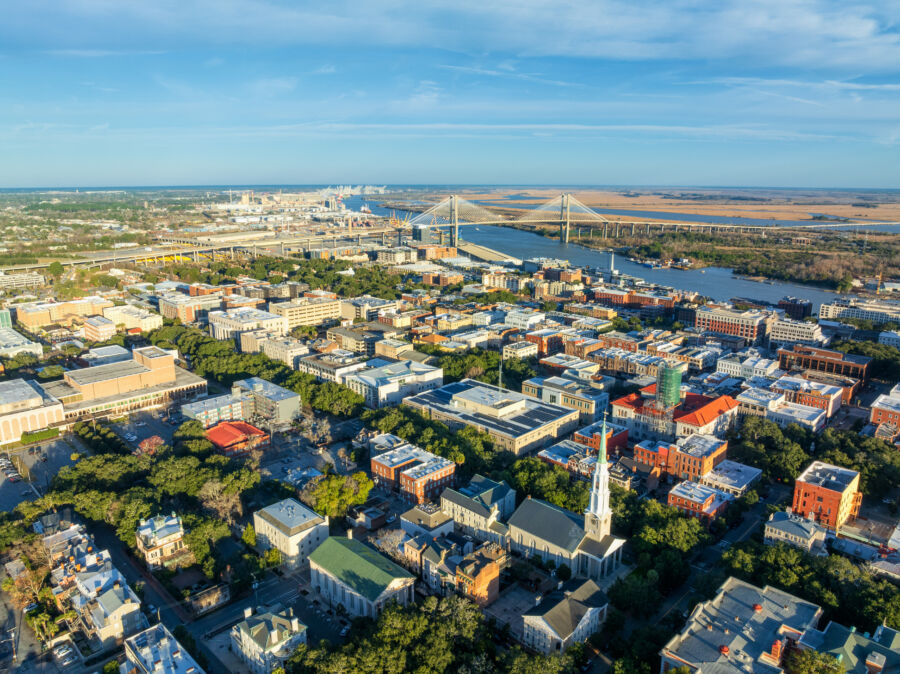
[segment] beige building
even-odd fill
[[[606,618],[608,599],[597,584],[590,580],[571,580],[561,588],[548,594],[538,604],[523,615],[523,631],[521,640],[526,647],[545,654],[562,653],[574,644],[583,642],[600,629]]]
[[[120,306],[115,306],[104,309],[103,315],[114,322],[117,326],[121,326],[126,331],[134,331],[138,330],[143,333],[149,332],[163,326],[163,319],[161,315],[140,307],[129,305],[122,305]]]
[[[310,350],[306,345],[295,339],[288,337],[272,337],[274,338],[265,339],[260,342],[261,349],[264,354],[270,358],[284,363],[293,369],[297,369],[300,358],[309,354]]]
[[[284,317],[286,322],[286,330],[289,331],[298,326],[316,326],[324,323],[338,321],[341,316],[341,300],[326,298],[316,298],[300,297],[289,302],[269,303],[269,312]]]
[[[0,445],[18,442],[24,432],[38,430],[61,424],[64,418],[63,405],[55,398],[49,395],[34,382],[22,379],[0,382]]]
[[[109,319],[102,316],[89,316],[84,321],[83,330],[84,338],[89,341],[96,342],[102,342],[107,340],[114,336],[117,332],[115,323]]]
[[[281,552],[284,565],[292,569],[298,568],[306,562],[309,556],[329,535],[328,521],[294,499],[289,498],[254,512],[254,528],[256,532],[258,546],[263,549],[275,548]]]
[[[45,326],[56,324],[71,326],[74,319],[95,315],[102,315],[105,309],[113,306],[113,301],[97,296],[90,296],[63,302],[47,303],[34,303],[15,305],[17,320],[27,329],[32,331]]]
[[[280,605],[276,605],[264,613],[254,613],[252,608],[245,609],[244,620],[231,628],[231,639],[233,649],[254,674],[267,674],[282,666],[299,645],[307,643],[307,627],[294,614],[292,608],[284,609]]]

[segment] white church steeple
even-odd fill
[[[601,429],[601,437],[596,468],[593,474],[589,506],[585,513],[585,530],[588,535],[599,540],[610,534],[612,513],[610,505],[609,480],[609,475],[607,457],[607,430],[605,417]]]

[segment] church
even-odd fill
[[[606,427],[604,419],[597,464],[592,477],[590,504],[583,516],[538,499],[526,498],[508,520],[508,538],[511,550],[526,556],[540,557],[543,561],[553,560],[556,565],[566,564],[575,576],[599,580],[611,575],[620,564],[625,540],[611,535],[612,510],[610,505],[609,478],[606,448]]]

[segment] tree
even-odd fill
[[[252,548],[256,546],[257,540],[255,529],[252,523],[246,526],[242,534],[242,540],[247,546]]]
[[[304,492],[305,500],[309,501],[316,512],[331,517],[344,517],[349,507],[365,503],[374,484],[370,478],[363,472],[359,471],[348,477],[333,474],[324,476],[309,487]]]
[[[48,267],[48,273],[56,279],[63,275],[64,271],[63,265],[58,261],[53,261]]]
[[[792,649],[785,660],[785,671],[789,674],[842,674],[847,671],[844,665],[828,653],[823,653],[810,649]]]

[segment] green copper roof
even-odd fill
[[[412,575],[389,559],[357,540],[339,537],[329,537],[309,555],[311,561],[338,579],[352,590],[370,601],[375,601],[395,579],[413,579]]]

